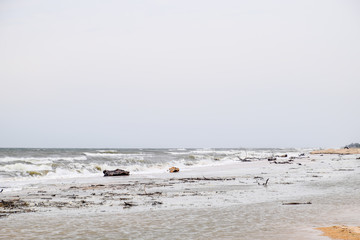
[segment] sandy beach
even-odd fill
[[[192,167],[176,173],[167,172],[131,174],[131,176],[103,177],[101,173],[94,177],[59,179],[41,179],[31,182],[18,183],[21,188],[12,191],[4,190],[1,194],[0,215],[0,236],[4,239],[36,239],[40,236],[45,239],[67,239],[76,237],[80,239],[169,239],[207,239],[211,238],[226,239],[330,239],[314,228],[336,225],[358,226],[360,193],[357,189],[360,182],[360,161],[356,159],[359,155],[337,155],[325,156],[304,154],[300,157],[278,157],[276,163],[267,159],[247,161],[236,161],[220,164],[216,162],[212,165]]]
[[[331,226],[333,227],[328,227],[316,228],[324,232],[323,236],[327,236],[333,239],[355,240],[359,240],[360,238],[360,227],[342,226]]]
[[[350,154],[360,154],[360,148],[350,148],[346,149],[330,149],[320,150],[312,151],[311,154],[341,154],[345,155]]]

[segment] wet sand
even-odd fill
[[[22,188],[16,191],[9,191],[5,188],[0,195],[1,201],[0,235],[7,239],[38,239],[39,235],[46,239],[67,239],[71,238],[88,239],[169,239],[207,239],[212,238],[227,239],[326,239],[316,227],[342,224],[351,225],[358,225],[360,194],[357,190],[360,183],[360,163],[355,156],[329,156],[311,155],[293,159],[279,158],[275,162],[266,160],[249,162],[239,162],[226,165],[200,167],[176,173],[143,174],[115,177],[103,177],[68,179],[42,180],[24,184]]]

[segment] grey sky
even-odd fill
[[[306,1],[208,1],[164,1],[97,1],[1,0],[0,8],[0,147],[332,147],[360,141],[360,2],[342,0]]]

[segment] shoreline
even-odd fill
[[[306,232],[307,239],[319,239],[321,233],[313,227],[334,224],[357,225],[357,217],[360,213],[358,207],[360,196],[354,187],[356,182],[360,182],[360,162],[352,155],[340,157],[332,156],[309,155],[289,161],[287,157],[276,163],[266,160],[246,162],[241,161],[212,166],[199,166],[176,173],[146,173],[115,177],[100,177],[42,180],[24,184],[20,190],[0,192],[0,199],[4,201],[6,206],[0,206],[3,216],[0,220],[2,226],[1,235],[13,238],[17,228],[32,223],[42,230],[47,238],[56,238],[51,235],[53,228],[69,238],[68,229],[57,226],[57,222],[66,225],[66,221],[70,221],[82,231],[84,238],[90,237],[86,231],[89,225],[96,224],[102,227],[93,226],[96,237],[108,236],[106,231],[115,231],[128,232],[125,238],[149,239],[171,237],[166,229],[176,227],[172,231],[180,235],[189,230],[189,225],[197,226],[192,236],[190,232],[186,236],[191,239],[204,239],[204,236],[215,236],[222,239],[235,239],[237,234],[248,233],[243,239],[259,239],[263,236],[270,236],[266,239],[304,239],[300,229]],[[20,235],[28,239],[35,239],[36,230],[27,229],[28,234]],[[137,235],[140,230],[148,233],[150,237]],[[298,225],[291,225],[291,221],[297,221]],[[108,225],[119,226],[112,229]],[[116,239],[112,234],[109,238]],[[329,216],[330,211],[335,216]],[[177,221],[182,221],[178,226]],[[197,225],[200,220],[202,225]],[[238,226],[235,230],[234,225]]]
[[[311,151],[310,154],[334,154],[347,155],[360,154],[360,148],[350,148],[348,149],[331,149],[319,150]]]

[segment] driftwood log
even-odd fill
[[[126,171],[121,169],[117,169],[115,170],[104,170],[103,173],[104,173],[104,177],[109,176],[128,176],[130,174],[129,171]]]
[[[302,205],[313,204],[310,202],[290,202],[286,203],[282,203],[282,205]]]

